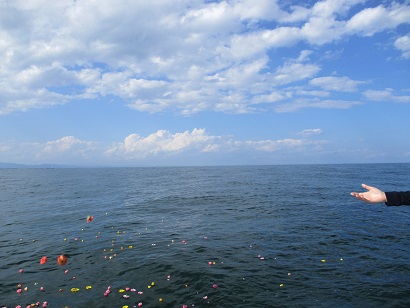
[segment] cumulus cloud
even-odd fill
[[[147,137],[143,137],[138,134],[132,134],[126,137],[124,141],[116,144],[106,151],[106,155],[111,156],[123,156],[127,158],[143,158],[149,155],[154,155],[172,153],[176,153],[192,149],[196,149],[200,151],[209,152],[215,149],[214,141],[219,138],[214,136],[209,136],[205,133],[205,129],[194,129],[192,132],[186,131],[182,133],[178,133],[172,134],[171,132],[164,130],[159,130],[155,133],[151,134]]]
[[[89,141],[83,141],[78,139],[73,136],[68,136],[57,139],[59,140],[48,141],[44,147],[43,152],[47,154],[52,154],[68,152],[79,154],[84,154],[95,146],[95,142]]]
[[[95,141],[85,141],[72,136],[65,136],[58,139],[44,142],[37,141],[25,142],[14,142],[0,143],[0,161],[5,160],[11,160],[16,163],[35,164],[44,163],[67,164],[81,164],[85,163],[90,164],[96,164],[97,161],[101,162],[102,153],[106,147]]]
[[[308,79],[316,77],[323,68],[309,57],[313,51],[302,51],[299,56],[290,56],[285,59],[276,58],[272,52],[302,43],[312,49],[354,35],[367,36],[408,23],[410,19],[410,6],[396,2],[360,10],[363,0],[318,1],[312,5],[290,5],[286,2],[271,0],[259,0],[257,6],[253,0],[213,1],[122,1],[114,6],[110,0],[90,1],[65,0],[57,1],[32,0],[11,2],[1,7],[0,41],[0,115],[63,104],[79,99],[97,99],[108,96],[133,109],[143,112],[159,112],[170,110],[187,115],[203,111],[245,113],[257,111],[260,102],[299,97],[301,92],[284,93],[280,88],[304,81],[307,87],[314,85],[338,91],[342,89],[329,79],[317,79],[308,85]],[[408,35],[397,39],[394,46],[408,59]],[[354,92],[359,82],[341,76],[338,81]],[[359,11],[353,16],[349,16],[355,9]]]
[[[239,140],[232,136],[224,136],[210,135],[202,128],[196,128],[190,131],[177,132],[173,133],[166,130],[159,130],[146,136],[135,133],[129,135],[122,141],[107,145],[103,145],[95,141],[85,141],[72,136],[67,136],[43,143],[38,142],[15,144],[0,144],[0,153],[6,154],[12,152],[16,163],[29,152],[32,159],[29,163],[41,163],[86,164],[103,165],[114,161],[124,163],[139,163],[156,160],[173,159],[184,162],[183,157],[201,157],[209,160],[216,155],[245,155],[275,153],[297,153],[309,151],[313,152],[327,144],[327,140],[309,140],[308,136],[321,133],[321,129],[307,129],[300,133],[302,138],[267,139],[263,140]]]
[[[193,129],[192,132],[187,131],[173,134],[165,130],[160,130],[145,137],[136,134],[132,134],[128,136],[121,142],[115,144],[105,151],[105,154],[110,157],[116,156],[132,160],[137,160],[152,156],[171,155],[178,155],[185,152],[194,151],[205,153],[238,151],[239,152],[247,151],[264,152],[274,152],[282,150],[297,150],[303,147],[309,147],[321,145],[327,143],[324,140],[316,141],[305,139],[260,140],[259,141],[251,140],[237,140],[223,136],[214,136],[206,134],[205,129]],[[319,129],[312,129],[309,134],[317,134],[321,132]],[[305,136],[309,135],[307,129]]]
[[[321,45],[339,39],[344,33],[344,22],[339,20],[338,19],[339,14],[344,12],[353,5],[361,1],[318,1],[312,8],[310,14],[309,19],[300,29],[303,36],[309,43]]]
[[[402,23],[408,23],[410,19],[410,7],[405,5],[400,4],[393,1],[389,7],[385,7],[382,5],[372,8],[368,8],[364,9],[356,14],[347,22],[346,27],[346,31],[359,34],[366,36],[370,36],[378,32],[382,31],[386,29],[390,29],[395,27]]]

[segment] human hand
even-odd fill
[[[368,203],[378,203],[385,202],[387,201],[385,193],[379,189],[362,183],[362,187],[368,190],[367,192],[359,192],[361,193],[355,192],[351,192],[351,195],[357,198],[358,199]]]

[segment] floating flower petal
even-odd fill
[[[58,264],[62,266],[65,265],[66,265],[68,259],[66,255],[60,255],[57,259]]]
[[[45,264],[48,260],[47,256],[43,256],[40,260],[40,264]]]

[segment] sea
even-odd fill
[[[336,165],[225,166],[205,167],[79,168],[38,168],[0,169],[0,307],[95,307],[99,308],[168,307],[410,307],[410,206],[388,207],[383,204],[366,204],[352,197],[350,191],[362,191],[361,184],[365,183],[386,191],[410,189],[410,164],[341,164]],[[66,265],[58,265],[57,258],[61,255],[67,256]]]

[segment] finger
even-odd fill
[[[353,192],[352,191],[351,195],[356,198],[360,200],[363,200],[364,202],[365,198],[361,193]]]
[[[363,183],[362,186],[364,188],[368,190],[370,190],[374,188],[374,187],[368,185]]]

